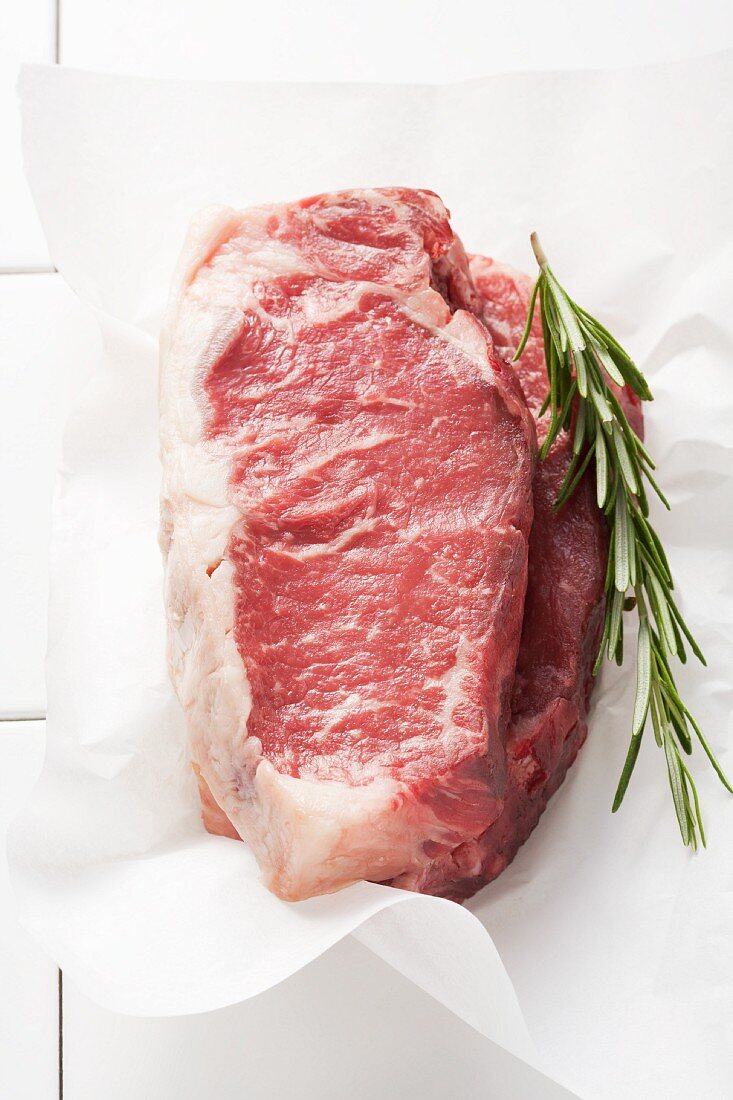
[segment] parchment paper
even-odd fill
[[[171,273],[190,215],[210,201],[244,206],[342,187],[399,184],[432,188],[442,195],[467,246],[532,270],[527,235],[535,227],[565,283],[628,345],[648,375],[657,401],[647,410],[648,438],[674,511],[653,516],[670,553],[684,611],[709,659],[707,672],[690,666],[679,675],[685,692],[729,772],[733,642],[733,325],[731,305],[733,250],[733,54],[698,61],[625,71],[503,76],[454,86],[282,85],[161,82],[29,67],[21,78],[26,166],[54,261],[71,286],[95,310],[103,336],[104,355],[68,426],[54,514],[48,666],[48,751],[42,780],[11,835],[10,850],[22,919],[82,989],[109,1008],[141,1015],[193,1013],[246,999],[282,980],[350,932],[484,1033],[586,1097],[729,1097],[733,1069],[733,803],[695,754],[710,850],[692,857],[679,841],[661,755],[648,734],[623,810],[613,818],[609,807],[627,744],[633,689],[633,646],[623,672],[606,669],[597,692],[589,743],[538,828],[507,873],[465,908],[368,884],[292,907],[265,892],[245,846],[203,833],[177,705],[166,678],[157,526],[156,338]]]

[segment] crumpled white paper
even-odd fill
[[[432,188],[445,199],[466,245],[531,270],[528,234],[535,227],[564,282],[626,342],[648,375],[657,401],[647,409],[648,438],[674,511],[654,517],[670,553],[684,610],[709,659],[709,670],[687,666],[679,681],[730,774],[733,643],[733,54],[693,62],[622,71],[502,76],[454,86],[270,85],[161,82],[29,67],[20,80],[27,169],[54,260],[66,280],[97,313],[105,348],[98,373],[79,401],[67,430],[54,519],[48,664],[48,751],[42,780],[11,835],[10,853],[23,920],[83,990],[112,1009],[143,1015],[190,1013],[242,1000],[272,986],[351,932],[474,1026],[586,1097],[727,1097],[733,1072],[733,803],[695,753],[710,849],[693,857],[679,843],[661,755],[648,735],[622,812],[608,812],[627,742],[633,685],[633,651],[623,672],[606,669],[596,697],[589,744],[513,866],[465,908],[368,884],[292,906],[264,891],[245,846],[202,832],[179,711],[165,674],[157,523],[156,338],[173,266],[192,212],[211,201],[243,206],[349,186],[397,184]]]

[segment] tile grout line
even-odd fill
[[[64,1100],[64,1014],[63,991],[63,973],[59,967],[58,972],[58,1000],[57,1004],[58,1024],[58,1100]],[[60,65],[61,55],[61,0],[55,0],[55,30],[54,59],[56,64]],[[57,273],[57,268],[53,265],[52,271]]]
[[[57,1047],[58,1069],[58,1100],[63,1100],[64,1094],[64,1015],[63,992],[63,972],[58,968],[57,975],[57,1008],[58,1030]],[[20,275],[53,274],[59,270],[53,265],[28,265],[17,268],[0,268],[0,275]],[[60,65],[61,43],[61,0],[55,0],[54,62]],[[0,717],[0,722],[31,722],[45,720],[45,713],[40,713],[36,715],[25,715],[17,717]]]
[[[63,973],[59,968],[57,985],[58,993],[58,999],[57,1003],[58,1007],[58,1100],[63,1100],[64,1090],[64,1032],[63,1001]]]
[[[31,275],[54,274],[58,273],[58,269],[54,266],[50,265],[28,265],[16,267],[0,267],[0,276],[16,276]]]

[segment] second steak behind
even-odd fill
[[[568,503],[558,512],[553,507],[571,458],[571,440],[564,432],[556,440],[546,461],[537,465],[533,481],[534,519],[530,538],[528,578],[521,643],[517,661],[507,736],[507,784],[502,815],[481,837],[434,861],[421,876],[402,876],[394,885],[464,901],[502,872],[535,827],[552,794],[559,788],[586,737],[588,710],[594,683],[592,672],[602,632],[605,609],[604,586],[607,549],[607,525],[596,504],[594,478],[589,471]],[[469,269],[480,301],[474,307],[489,331],[499,354],[509,363],[522,337],[533,284],[529,277],[483,256],[472,256]],[[539,313],[537,309],[526,349],[513,366],[530,410],[536,416],[543,405],[548,387]],[[616,392],[636,433],[644,434],[640,402],[628,389]],[[538,421],[539,443],[546,437],[547,415]]]

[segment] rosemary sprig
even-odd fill
[[[623,348],[598,321],[569,297],[551,269],[535,232],[530,239],[540,270],[531,298],[526,326],[514,359],[521,357],[531,330],[535,308],[539,301],[549,392],[539,415],[549,410],[548,432],[540,449],[540,461],[546,458],[560,431],[572,432],[572,457],[554,507],[561,508],[573,494],[588,467],[594,460],[597,503],[609,525],[609,546],[605,585],[606,607],[603,635],[592,675],[598,673],[605,654],[620,665],[623,660],[624,613],[636,609],[638,621],[637,677],[630,744],[612,806],[614,813],[623,802],[649,716],[657,745],[664,750],[667,773],[683,844],[697,848],[697,831],[704,846],[705,835],[696,786],[683,757],[691,754],[694,734],[724,786],[733,794],[732,788],[700,729],[679,694],[672,670],[672,658],[687,661],[685,641],[702,665],[706,662],[672,596],[673,580],[663,545],[649,521],[648,486],[670,508],[652,473],[655,467],[651,457],[631,426],[610,383],[628,387],[645,402],[653,398],[645,379]]]

